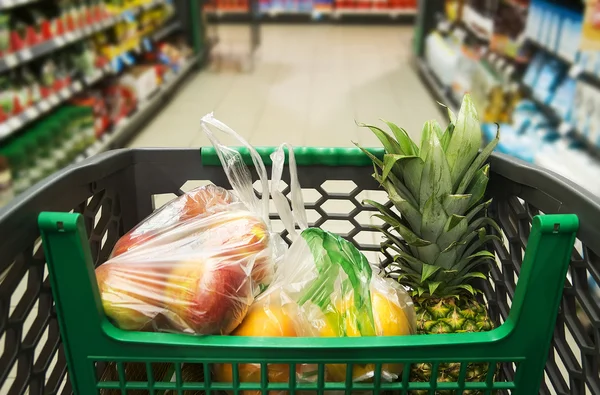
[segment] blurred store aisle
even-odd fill
[[[441,116],[436,104],[423,86],[410,65],[412,28],[391,26],[265,25],[262,29],[262,44],[258,54],[254,72],[243,74],[223,65],[221,71],[204,70],[187,83],[160,114],[131,143],[132,147],[183,146],[201,146],[209,143],[199,128],[199,119],[207,112],[214,111],[216,117],[229,125],[255,145],[275,145],[285,141],[297,145],[328,146],[349,146],[353,140],[365,144],[376,144],[370,132],[356,126],[355,121],[376,123],[379,118],[389,119],[404,127],[413,135],[418,136],[424,121]],[[219,25],[221,41],[217,50],[226,54],[241,54],[247,48],[248,30],[247,26]]]

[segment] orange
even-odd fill
[[[281,307],[268,304],[261,304],[253,306],[242,322],[231,335],[235,336],[296,337],[296,332],[293,321],[290,314]],[[290,366],[286,364],[268,364],[268,380],[272,383],[285,383],[289,382],[289,374]],[[245,382],[260,383],[261,373],[260,365],[254,364],[240,364],[238,368],[240,382]],[[228,383],[233,382],[233,373],[231,364],[215,365],[215,377],[218,382]],[[240,393],[244,395],[259,395],[262,391],[241,391]],[[269,391],[269,395],[277,395],[278,391]]]

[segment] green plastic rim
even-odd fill
[[[344,166],[370,166],[372,163],[370,158],[358,148],[352,147],[345,148],[333,147],[293,147],[294,154],[298,166],[329,166],[333,167]],[[214,147],[210,146],[201,148],[201,156],[203,165],[208,166],[222,166]],[[272,163],[270,156],[276,149],[276,147],[254,147],[266,165],[271,165]],[[234,149],[240,153],[245,163],[249,165],[253,165],[249,150],[245,147],[235,147]],[[368,151],[379,158],[383,157],[385,151],[381,148],[367,148]],[[286,164],[288,161],[288,155],[286,150]]]

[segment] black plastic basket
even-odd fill
[[[0,361],[0,394],[71,394],[71,390],[37,224],[37,216],[42,211],[74,211],[84,215],[93,257],[97,265],[105,261],[117,239],[154,210],[155,201],[167,201],[162,195],[176,196],[204,182],[227,186],[227,180],[220,166],[203,165],[199,151],[192,149],[115,150],[68,168],[39,184],[0,212],[0,333],[2,346]],[[491,175],[488,193],[495,199],[490,212],[502,228],[505,242],[491,246],[499,256],[499,264],[491,267],[491,281],[483,285],[492,318],[499,324],[507,317],[533,216],[539,213],[576,213],[580,219],[579,241],[573,255],[546,369],[546,379],[540,394],[600,394],[600,307],[588,282],[589,277],[600,284],[600,201],[563,178],[501,155],[491,157]],[[315,225],[341,233],[360,248],[372,262],[378,259],[385,265],[390,258],[379,253],[370,218],[373,209],[359,203],[368,196],[382,202],[386,196],[371,177],[372,167],[329,166],[317,163],[301,167],[299,177],[303,189],[309,220]],[[514,372],[507,365],[501,373],[509,379]]]

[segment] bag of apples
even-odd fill
[[[416,330],[416,317],[411,298],[402,286],[390,279],[386,279],[374,273],[365,256],[350,242],[339,236],[321,229],[308,227],[302,196],[298,180],[293,149],[284,143],[272,156],[273,168],[270,192],[278,212],[293,242],[276,268],[272,283],[256,300],[240,325],[231,334],[237,336],[318,337],[396,336],[414,334]],[[285,160],[284,145],[288,147],[292,211],[286,198],[278,189]],[[268,369],[268,382],[289,383],[290,366],[283,364],[269,364]],[[239,369],[239,379],[243,382],[260,382],[262,368],[256,364],[240,364]],[[312,382],[317,380],[317,366],[308,364],[296,364],[296,380],[300,382]],[[346,366],[342,364],[329,364],[325,367],[326,381],[346,382]],[[375,367],[371,364],[353,366],[353,381],[371,381],[375,374]],[[381,371],[381,380],[392,381],[399,378],[403,366],[395,364],[383,364]],[[233,370],[229,364],[215,365],[215,375],[218,382],[231,382]],[[255,395],[250,391],[246,391],[245,395]]]
[[[175,199],[156,211],[117,242],[108,261],[97,268],[96,273],[104,311],[116,326],[126,330],[178,332],[203,335],[214,334],[229,334],[240,324],[257,294],[270,282],[277,259],[282,257],[287,247],[279,235],[271,232],[269,218],[268,192],[260,200],[255,196],[251,175],[238,152],[220,145],[215,138],[213,141],[233,190],[229,191],[214,185],[197,188]],[[264,190],[269,190],[266,170],[261,160],[253,156]]]

